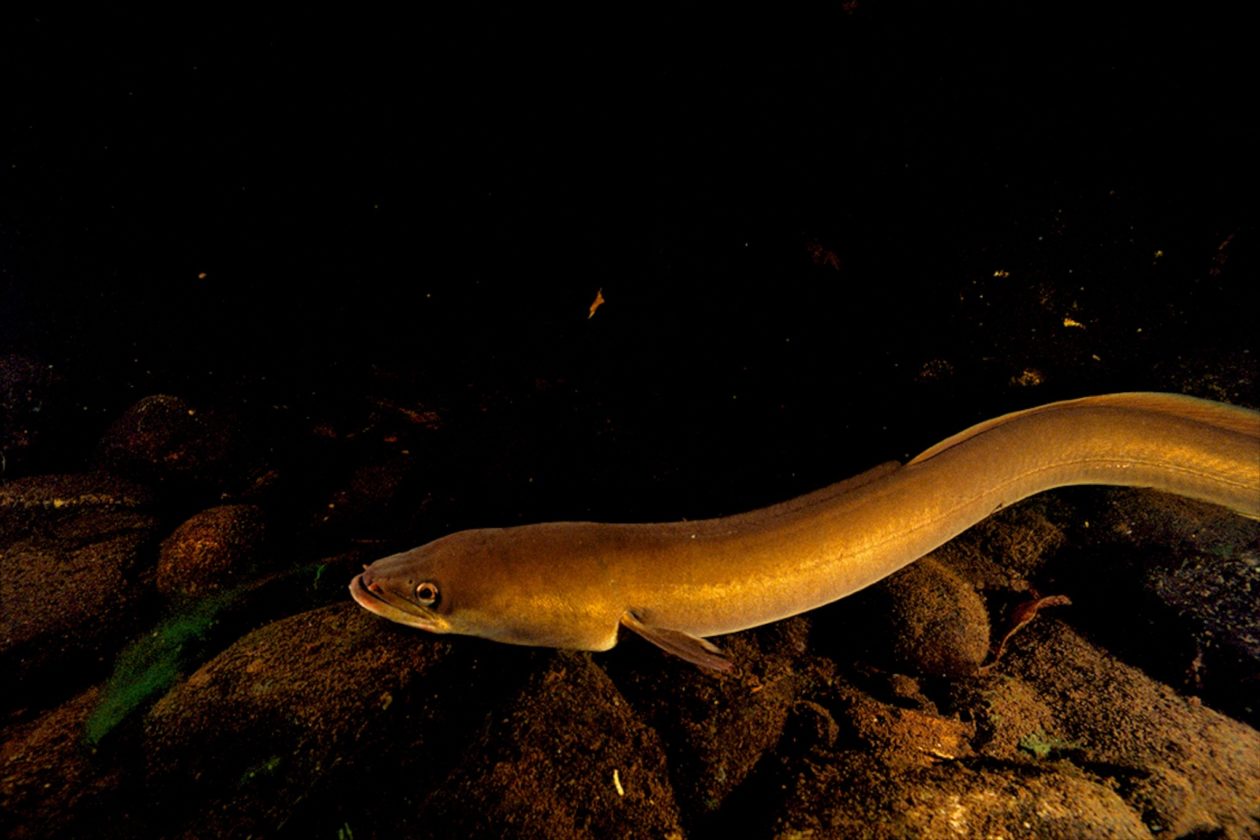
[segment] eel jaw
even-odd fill
[[[404,608],[391,602],[386,592],[377,584],[364,581],[364,573],[354,577],[349,586],[350,593],[355,602],[370,612],[395,622],[434,633],[445,633],[450,631],[445,620],[427,611],[420,612],[421,608],[409,604]]]

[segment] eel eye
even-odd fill
[[[422,582],[416,586],[415,593],[416,599],[424,606],[432,606],[437,602],[439,594],[437,585],[431,582]]]

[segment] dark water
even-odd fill
[[[6,25],[3,198],[5,342],[58,362],[91,402],[116,406],[156,389],[332,400],[379,374],[421,379],[425,392],[519,391],[542,379],[601,403],[638,437],[664,445],[699,410],[714,442],[834,437],[834,422],[873,415],[895,424],[925,362],[949,361],[948,388],[992,393],[1026,360],[1044,369],[1055,392],[1152,385],[1151,364],[1246,345],[1252,311],[1251,133],[1243,95],[1245,51],[1232,49],[1236,27],[1207,13],[1130,21],[1076,15],[1062,8],[914,13],[843,3],[815,16],[631,15],[611,21],[517,10],[422,20],[210,16],[173,20],[113,14],[20,19]],[[585,309],[601,287],[610,304],[588,324]]]

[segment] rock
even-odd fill
[[[1053,733],[1057,731],[1058,723],[1047,699],[1042,697],[1035,688],[1017,677],[1004,675],[963,682],[953,682],[949,687],[951,708],[966,710],[967,716],[975,722],[976,734],[972,744],[979,755],[1001,761],[1022,761],[1028,757],[1029,738],[1037,733]]]
[[[230,421],[215,411],[201,409],[179,397],[168,395],[152,395],[139,400],[111,425],[98,444],[96,459],[101,467],[135,480],[176,490],[205,494],[232,484],[243,483],[249,467],[244,460],[242,444]]]
[[[0,834],[13,840],[94,836],[102,833],[102,815],[108,814],[107,821],[114,836],[136,836],[136,826],[118,809],[109,807],[117,799],[124,780],[124,772],[121,767],[94,754],[83,742],[83,727],[99,697],[99,689],[92,688],[57,708],[5,732],[0,744]]]
[[[1153,834],[1163,834],[1175,837],[1211,836],[1219,832],[1220,824],[1211,813],[1210,807],[1199,799],[1192,780],[1168,767],[1152,766],[1147,774],[1126,780],[1123,784],[1125,798],[1141,813],[1148,815],[1146,821]],[[1224,836],[1246,836],[1232,830]],[[1172,819],[1172,823],[1162,823],[1162,819]]]
[[[638,641],[627,640],[622,644],[635,646],[630,656],[611,657],[608,666],[612,678],[641,718],[661,734],[669,755],[674,787],[679,803],[691,817],[688,829],[702,833],[719,830],[712,822],[779,741],[800,689],[803,656],[810,622],[797,618],[720,639],[722,648],[742,670],[738,676],[715,676]]]
[[[1237,692],[1238,684],[1252,682],[1260,675],[1260,610],[1255,609],[1260,586],[1260,522],[1237,516],[1222,508],[1162,493],[1113,492],[1113,504],[1105,511],[1099,525],[1104,534],[1125,542],[1128,552],[1140,554],[1134,560],[1135,586],[1131,596],[1140,615],[1133,620],[1149,622],[1149,637],[1162,640],[1161,649],[1179,653],[1181,669],[1157,674],[1189,693],[1202,695],[1216,706],[1253,724],[1260,723],[1260,702],[1254,692]]]
[[[144,509],[152,504],[152,494],[142,486],[105,473],[74,474],[34,476],[16,479],[0,485],[0,539],[12,540],[53,531],[81,536],[90,532],[84,525],[86,515]]]
[[[776,838],[845,838],[962,837],[1113,838],[1149,839],[1152,835],[1133,811],[1109,788],[1087,778],[1048,771],[1028,771],[1009,769],[974,769],[953,761],[890,776],[887,769],[870,757],[855,754],[839,756],[827,763],[807,762],[787,785],[788,798],[770,834]]]
[[[1082,765],[1106,767],[1120,784],[1122,795],[1143,815],[1152,830],[1189,825],[1193,829],[1186,833],[1244,838],[1260,835],[1260,750],[1260,732],[1181,695],[1136,669],[1101,652],[1056,618],[1036,622],[1013,641],[1010,663],[1000,667],[1019,674],[1041,697],[1052,698],[1056,727],[1050,735],[1054,742],[1072,746]]]
[[[204,510],[185,521],[162,543],[156,574],[156,589],[168,596],[196,596],[218,591],[241,582],[256,569],[259,550],[265,538],[265,527],[261,509],[251,505],[225,505]]]
[[[886,768],[898,771],[916,767],[930,767],[942,762],[968,757],[973,753],[970,745],[975,726],[933,712],[902,707],[882,702],[856,690],[842,691],[840,709],[836,712],[838,725],[850,743],[857,742],[865,755],[875,756]]]
[[[199,836],[242,836],[273,833],[311,809],[324,820],[343,819],[337,808],[354,810],[365,800],[374,805],[371,795],[359,789],[367,767],[376,773],[408,771],[401,749],[415,750],[410,761],[433,759],[424,742],[443,736],[442,707],[429,699],[434,688],[451,686],[438,673],[450,647],[436,639],[385,623],[352,603],[341,603],[270,623],[246,635],[197,670],[153,706],[143,724],[147,790],[158,818],[170,824],[163,834],[178,834],[181,827]]]
[[[872,597],[874,609],[869,613],[873,639],[886,641],[882,646],[893,667],[922,675],[956,677],[973,674],[988,655],[990,635],[989,617],[985,606],[974,587],[929,555],[879,583]]]
[[[137,610],[150,590],[144,583],[157,521],[143,510],[149,499],[141,488],[103,474],[26,477],[0,487],[0,665],[0,683],[6,686],[4,705],[30,702],[39,698],[64,696],[103,676],[114,651],[137,626]]]
[[[1143,577],[1143,594],[1158,606],[1156,614],[1165,626],[1159,631],[1174,635],[1184,653],[1182,674],[1168,674],[1169,678],[1180,677],[1178,686],[1189,693],[1199,695],[1247,722],[1260,723],[1260,698],[1253,692],[1238,692],[1237,685],[1255,682],[1260,673],[1260,610],[1256,609],[1260,583],[1260,542],[1226,556],[1200,553],[1178,555],[1173,561],[1151,566]]]
[[[554,655],[549,667],[532,675],[517,697],[498,713],[465,752],[464,760],[428,798],[415,816],[388,827],[388,836],[502,837],[511,838],[597,838],[624,836],[630,825],[637,836],[682,838],[679,813],[670,783],[666,758],[659,737],[641,722],[605,674],[585,654]]]

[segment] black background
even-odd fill
[[[435,408],[445,429],[443,482],[459,481],[468,504],[446,522],[571,517],[646,519],[725,513],[828,483],[886,458],[904,458],[974,420],[1052,399],[1111,390],[1176,390],[1255,404],[1255,237],[1251,68],[1241,21],[1199,5],[1126,17],[1057,3],[915,7],[848,1],[796,13],[626,6],[591,13],[469,7],[456,14],[208,12],[198,18],[95,11],[91,16],[6,14],[0,53],[4,106],[0,119],[0,348],[51,364],[66,395],[62,434],[23,470],[74,464],[117,413],[143,395],[165,391],[294,420],[353,414],[356,402]],[[608,302],[590,319],[587,310],[599,289]]]

